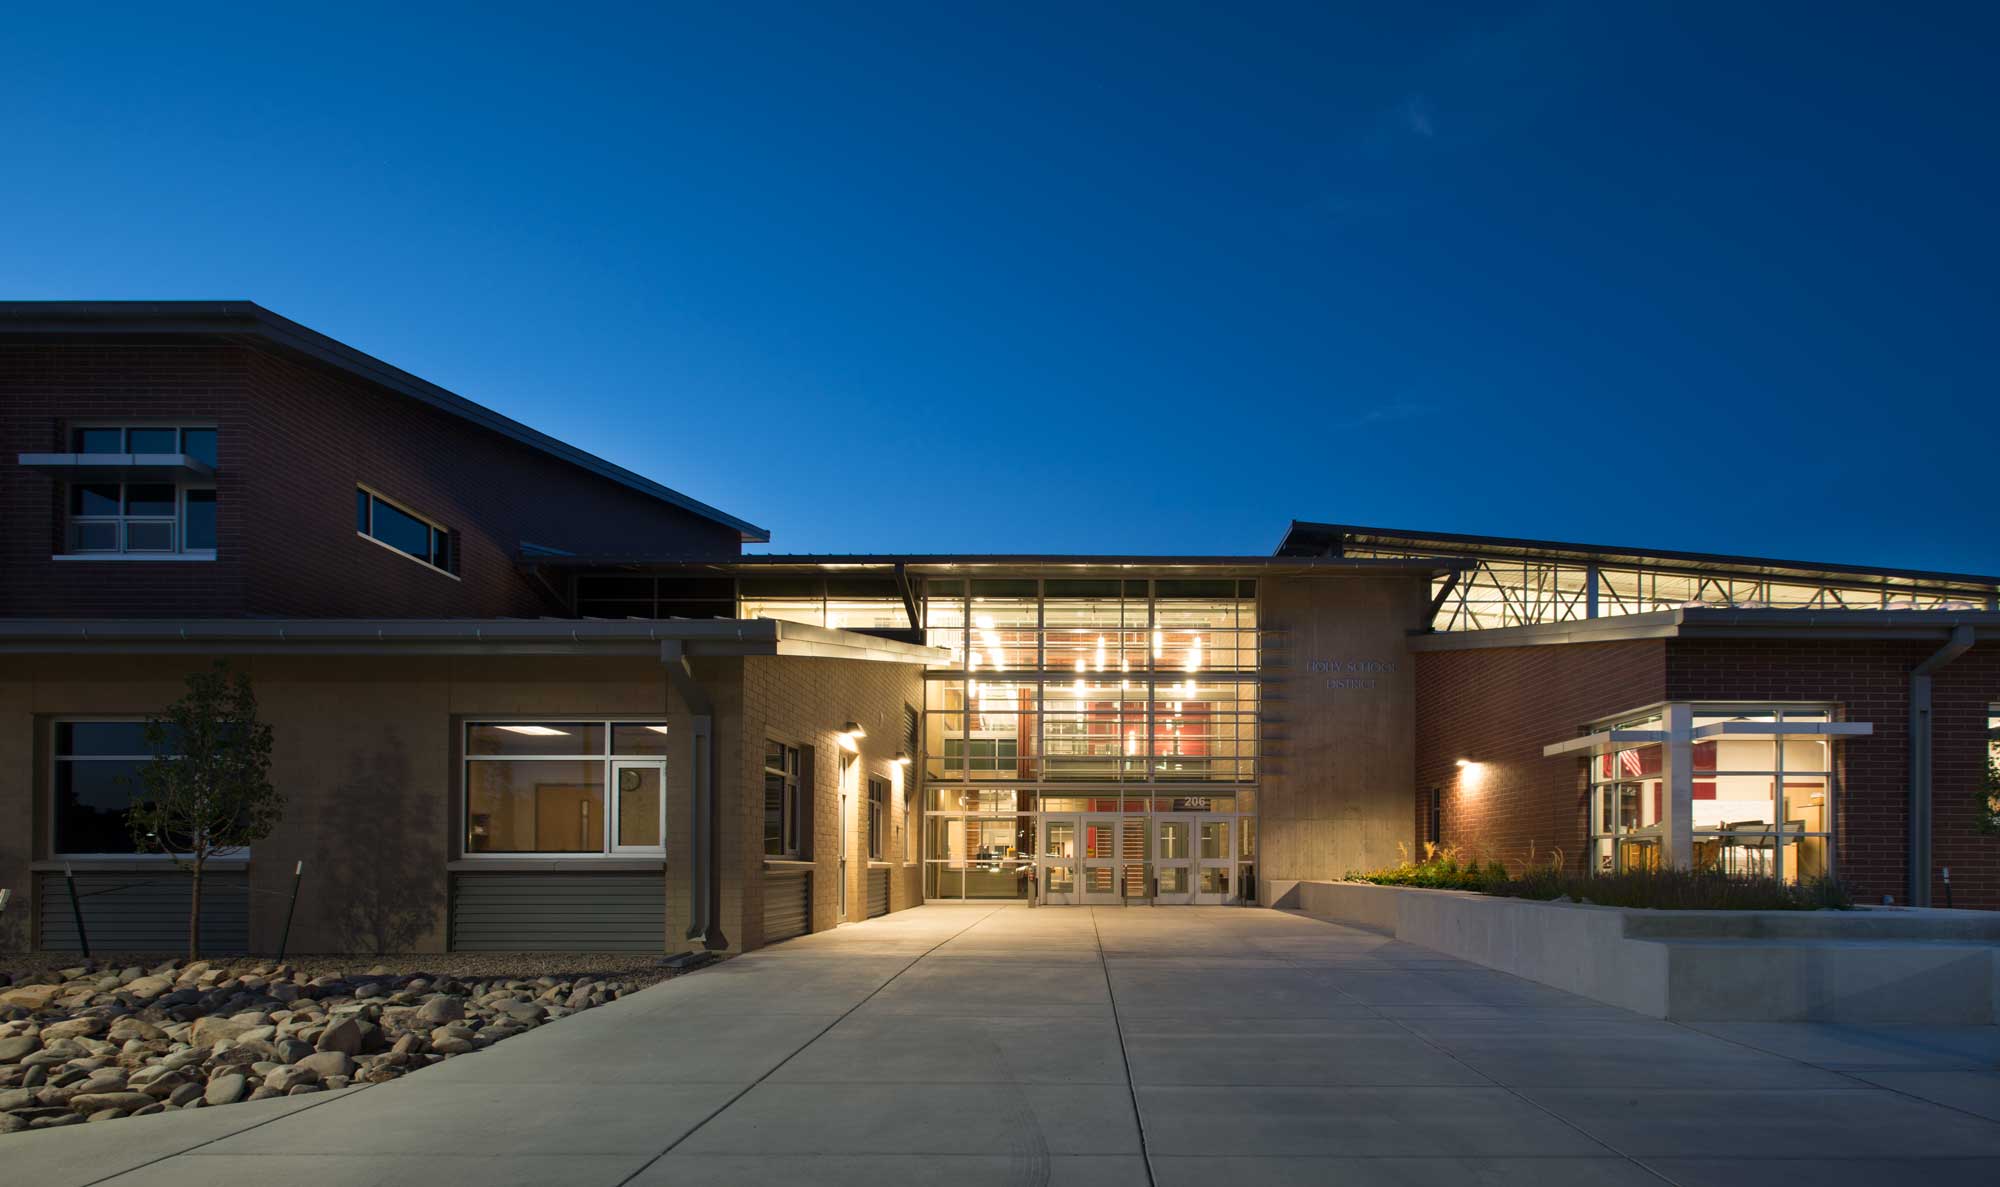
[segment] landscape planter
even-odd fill
[[[1983,1026],[2000,1020],[2000,914],[1967,911],[1864,909],[1849,911],[1686,911],[1615,908],[1353,882],[1274,882],[1272,905],[1366,928],[1516,976],[1655,1017],[1694,1021],[1819,1021]]]

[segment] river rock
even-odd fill
[[[67,1103],[73,1112],[86,1115],[106,1109],[121,1109],[133,1111],[155,1104],[153,1098],[143,1093],[124,1091],[81,1093],[71,1097]]]
[[[0,1007],[10,1007],[36,1011],[46,1009],[63,990],[63,986],[54,984],[13,987],[0,992]]]
[[[223,1105],[233,1103],[243,1098],[249,1087],[249,1081],[245,1075],[235,1072],[228,1072],[211,1079],[207,1084],[204,1099],[210,1105]]]

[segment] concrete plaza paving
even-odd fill
[[[1760,1184],[1810,1180],[1820,1187],[1904,1181],[2000,1182],[2000,1028],[1897,1028],[1808,1024],[1678,1025],[1629,1013],[1363,931],[1281,911],[1229,908],[1049,908],[933,905],[790,942],[698,972],[387,1085],[0,1138],[0,1180],[25,1184],[479,1184],[920,1184],[1119,1187],[1284,1184]]]

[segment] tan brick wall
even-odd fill
[[[810,832],[814,932],[831,928],[839,922],[842,786],[847,785],[848,919],[865,919],[867,862],[864,831],[867,778],[889,779],[890,795],[884,856],[891,871],[891,910],[901,910],[921,902],[918,865],[904,861],[903,809],[906,779],[891,760],[903,743],[904,708],[921,704],[920,670],[916,666],[853,660],[752,657],[743,662],[741,731],[738,737],[739,783],[734,790],[737,806],[723,838],[748,874],[734,902],[725,886],[724,907],[743,922],[729,937],[745,949],[762,946],[763,747],[769,738],[812,750]],[[848,720],[858,721],[866,731],[857,755],[848,756],[835,741],[838,730]]]

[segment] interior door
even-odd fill
[[[1195,881],[1193,860],[1195,821],[1188,817],[1172,818],[1162,816],[1156,823],[1156,854],[1154,871],[1157,880],[1154,902],[1164,904],[1185,905],[1193,902]]]
[[[1072,816],[1049,816],[1044,818],[1037,862],[1042,901],[1054,905],[1073,905],[1080,901],[1078,878],[1078,860],[1081,826],[1079,818]]]
[[[1123,901],[1120,886],[1119,841],[1120,819],[1115,816],[1085,816],[1082,821],[1081,850],[1081,879],[1082,901],[1087,904],[1117,904]]]
[[[1233,897],[1234,852],[1232,844],[1233,818],[1218,816],[1195,817],[1195,828],[1194,901],[1201,904],[1218,905],[1228,903]]]

